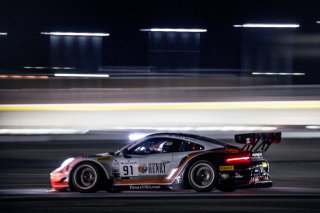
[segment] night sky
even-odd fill
[[[0,30],[29,32],[60,29],[85,31],[106,31],[113,32],[118,31],[127,32],[141,28],[154,26],[165,27],[205,27],[212,31],[218,27],[229,27],[233,24],[247,22],[298,22],[302,24],[306,24],[319,19],[320,0],[303,0],[305,1],[286,0],[270,1],[272,0],[256,1],[238,0],[230,1],[226,0],[222,1],[195,0],[191,1],[183,0],[151,0],[118,0],[110,1],[80,0],[76,1],[28,0],[2,0],[0,4]]]

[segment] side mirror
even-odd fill
[[[124,158],[130,158],[132,157],[128,155],[128,151],[129,150],[125,149],[122,151]]]

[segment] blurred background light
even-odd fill
[[[48,67],[32,66],[25,66],[22,68],[30,70],[29,69],[43,70],[46,69],[63,70],[73,70],[77,68],[73,67]]]
[[[203,131],[274,131],[278,129],[277,127],[273,126],[205,126],[199,127],[201,126],[185,127],[181,126],[173,127],[154,127],[150,126],[150,127],[145,126],[141,127],[115,127],[111,129],[114,130],[137,130],[156,131],[160,131],[179,132],[198,131],[202,132]]]
[[[201,110],[205,109],[210,110],[222,110],[229,109],[227,110],[235,109],[233,110],[244,109],[320,109],[320,101],[314,100],[315,101],[309,100],[311,101],[260,101],[226,102],[186,102],[148,103],[150,102],[142,103],[92,103],[70,104],[4,104],[0,105],[0,110],[14,111],[17,110],[21,111],[26,110],[39,110],[54,111],[58,110],[67,111],[96,111],[125,110],[129,111],[134,110],[138,110],[142,111],[149,110],[164,110],[168,111],[177,110]],[[100,75],[78,74],[55,74],[55,76],[76,77],[95,77]],[[101,77],[106,77],[105,75],[101,75]]]
[[[53,75],[56,77],[80,77],[95,78],[107,78],[110,76],[107,74],[78,74],[62,73],[57,73]]]
[[[37,134],[35,135],[42,134],[84,134],[88,132],[90,130],[85,130],[67,129],[0,129],[0,134],[9,134],[18,135],[25,134],[29,135]]]
[[[275,24],[269,23],[271,24],[263,23],[245,23],[247,24],[237,25],[233,25],[233,27],[237,27],[250,28],[297,28],[301,26],[298,24]]]
[[[140,29],[140,31],[155,32],[193,32],[197,33],[202,32],[207,32],[207,30],[205,29],[194,29],[178,28],[153,28],[149,29]]]
[[[137,140],[143,138],[148,135],[150,134],[147,133],[132,133],[128,135],[129,140],[132,141]]]
[[[303,76],[306,74],[304,73],[286,73],[282,72],[278,73],[272,72],[252,72],[252,75],[281,75],[279,76],[283,75],[292,76],[290,75],[297,76]]]
[[[42,69],[46,69],[49,67],[40,67],[36,66],[38,67],[25,66],[22,68],[27,69],[37,69],[38,70]]]
[[[310,129],[315,130],[320,129],[320,126],[310,125],[305,127],[307,128],[305,129]]]
[[[9,78],[12,79],[47,79],[50,77],[43,75],[0,75],[0,78],[5,79]]]
[[[65,36],[87,36],[92,37],[96,36],[101,37],[105,37],[111,35],[108,33],[92,33],[84,32],[80,33],[76,32],[41,32],[42,35],[48,35]]]
[[[69,70],[75,69],[75,67],[49,67],[52,69],[57,69],[55,70],[59,69],[58,70],[60,69]]]
[[[5,36],[9,34],[5,32],[0,32],[0,36]]]

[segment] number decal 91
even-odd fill
[[[121,177],[125,177],[138,176],[138,165],[136,164],[124,164],[120,165],[120,175]]]
[[[131,165],[129,166],[123,166],[123,173],[124,171],[123,175],[126,176],[133,176],[133,166]]]

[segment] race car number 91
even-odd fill
[[[138,165],[134,163],[126,162],[121,162],[120,165],[120,176],[123,177],[138,176]]]

